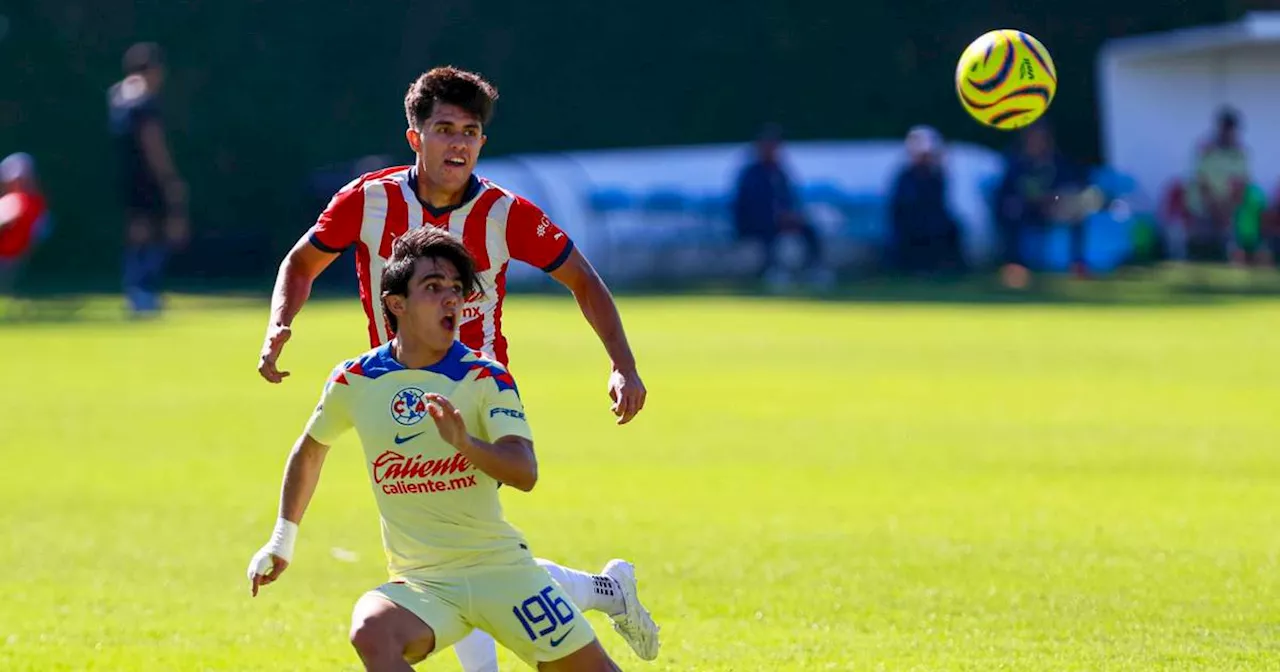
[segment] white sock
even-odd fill
[[[469,634],[454,645],[454,650],[465,672],[499,672],[497,657],[496,643],[492,636],[477,627]]]
[[[621,615],[625,610],[624,598],[613,579],[609,577],[564,567],[547,560],[539,558],[536,562],[544,568],[581,611],[597,610],[612,616]]]

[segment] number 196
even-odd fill
[[[573,610],[562,597],[551,597],[552,586],[548,586],[539,593],[526,599],[518,606],[513,608],[513,612],[532,641],[554,632],[559,626],[569,624],[574,618]],[[541,628],[535,631],[535,625]],[[545,623],[545,627],[540,626]]]

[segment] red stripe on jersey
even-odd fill
[[[408,231],[408,207],[399,182],[391,181],[384,184],[387,195],[387,213],[379,250],[379,255],[386,260],[392,256],[392,245],[394,240]]]
[[[484,345],[484,317],[482,315],[462,324],[459,330],[459,340],[469,348],[477,350],[483,349]]]
[[[505,266],[496,277],[495,282],[498,300],[494,308],[494,330],[495,336],[493,357],[506,368],[508,364],[507,341],[502,331],[502,309],[506,288],[506,275],[507,269]]]
[[[359,242],[356,246],[356,263],[358,276],[360,299],[368,320],[368,329],[372,348],[382,345],[381,336],[378,332],[373,311],[373,303],[371,295],[370,256],[367,245]]]
[[[477,273],[490,269],[490,260],[487,248],[487,227],[489,214],[495,202],[504,195],[497,189],[485,189],[483,193],[479,196],[465,220],[463,232],[463,243],[475,260]]]

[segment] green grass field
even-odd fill
[[[637,562],[643,595],[663,627],[663,655],[654,663],[639,662],[598,613],[590,617],[607,649],[628,670],[1280,670],[1280,300],[1254,299],[1188,305],[888,304],[706,298],[625,298],[621,305],[651,398],[634,425],[615,427],[604,392],[608,363],[570,300],[517,296],[507,306],[514,367],[538,440],[542,479],[534,493],[505,492],[507,511],[541,556],[590,570],[619,555]],[[357,670],[346,636],[352,601],[384,578],[376,514],[356,445],[350,439],[332,452],[288,575],[250,600],[244,567],[271,530],[283,462],[333,363],[365,349],[363,320],[355,301],[313,304],[301,315],[284,362],[293,375],[280,387],[261,382],[255,370],[266,305],[189,301],[158,322],[84,321],[1,325],[0,474],[0,670]],[[420,669],[458,670],[448,651]],[[502,651],[503,670],[523,669]]]

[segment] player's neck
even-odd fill
[[[421,166],[419,166],[417,172],[417,182],[415,186],[419,199],[436,209],[450,208],[461,204],[470,185],[470,179],[459,189],[453,190],[442,188],[430,182]]]
[[[397,334],[390,343],[391,353],[395,360],[407,368],[416,369],[424,368],[434,365],[443,360],[452,346],[452,342],[442,349],[427,342],[410,338],[405,338],[403,334]]]

